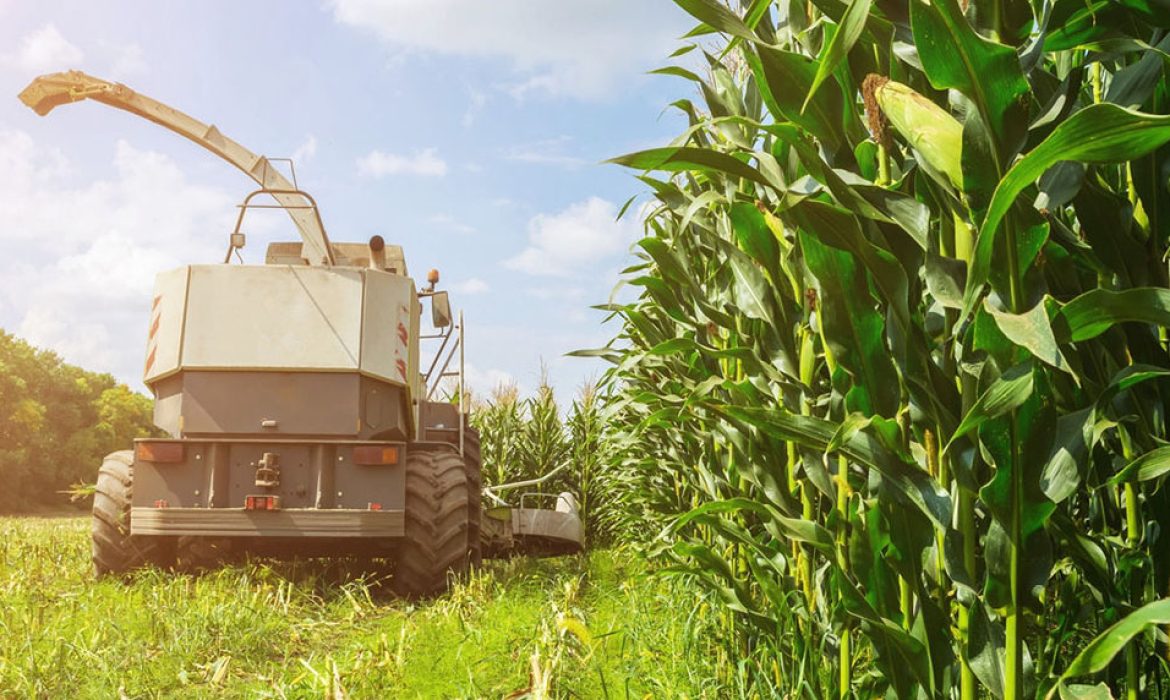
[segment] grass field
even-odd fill
[[[491,563],[446,596],[419,605],[403,601],[338,566],[319,562],[252,562],[197,575],[144,571],[128,583],[93,579],[89,559],[88,518],[0,518],[0,697],[89,698],[145,697],[374,698],[393,692],[407,697],[613,697],[723,697],[716,680],[723,656],[711,635],[712,616],[682,582],[644,575],[644,566],[631,554],[603,549],[584,556],[539,560],[522,558]]]

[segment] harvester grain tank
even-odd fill
[[[405,594],[432,594],[488,553],[531,550],[554,554],[581,549],[581,525],[572,496],[562,495],[551,509],[508,504],[502,494],[536,481],[481,490],[479,440],[459,405],[433,399],[441,383],[454,381],[463,397],[464,322],[452,313],[447,292],[438,290],[439,274],[432,270],[421,290],[409,274],[402,248],[376,236],[361,244],[330,241],[315,200],[267,158],[255,154],[210,126],[125,86],[73,71],[37,77],[19,96],[41,116],[58,106],[89,98],[148,119],[213,152],[251,177],[260,187],[244,198],[222,262],[193,264],[158,273],[150,307],[143,380],[155,396],[154,423],[170,437],[136,440],[133,449],[110,454],[99,469],[93,512],[93,559],[98,574],[121,574],[148,563],[169,564],[188,551],[226,551],[303,556],[354,556],[393,560],[395,586]],[[243,264],[245,215],[259,206],[285,209],[302,240],[268,245],[263,265]],[[420,353],[424,342],[439,346],[425,366]],[[430,329],[422,328],[423,307],[429,306]],[[481,506],[483,496],[492,500],[487,513]]]

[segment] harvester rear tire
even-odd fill
[[[127,450],[112,453],[106,457],[99,471],[94,496],[92,524],[92,555],[95,571],[98,576],[123,575],[149,564],[168,566],[174,564],[175,544],[171,538],[153,537],[134,537],[130,535],[131,504],[133,484],[133,451]]]
[[[468,528],[470,492],[466,464],[456,449],[445,446],[408,446],[406,462],[405,534],[397,550],[393,585],[398,594],[410,597],[423,597],[439,594],[446,591],[450,577],[466,575],[469,558]]]
[[[469,494],[468,509],[468,539],[470,566],[479,567],[482,563],[482,545],[481,534],[482,498],[481,444],[478,430],[467,426],[464,431],[464,460],[467,473]]]

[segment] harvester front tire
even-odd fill
[[[95,572],[98,576],[123,575],[149,564],[164,566],[173,565],[174,543],[170,538],[148,537],[131,537],[130,532],[131,502],[133,483],[133,451],[126,450],[112,453],[106,457],[99,471],[94,496],[92,524],[92,555]]]
[[[466,464],[457,451],[444,446],[432,448],[408,447],[406,465],[405,533],[397,552],[393,586],[401,596],[422,597],[440,594],[447,589],[450,577],[464,575],[468,568],[468,525],[470,492]]]

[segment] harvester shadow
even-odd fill
[[[226,555],[213,559],[202,557],[180,556],[174,565],[165,569],[172,573],[199,579],[227,576],[241,577],[250,583],[279,583],[291,586],[326,602],[353,595],[358,590],[372,602],[381,604],[409,600],[395,592],[393,585],[393,563],[387,560],[346,557],[285,557],[277,558],[253,555]]]
[[[394,565],[391,559],[360,557],[275,557],[227,551],[212,556],[204,551],[198,556],[188,553],[179,556],[174,565],[161,571],[200,579],[223,576],[240,576],[250,583],[278,583],[291,586],[326,603],[352,597],[356,592],[376,605],[423,602],[442,597],[443,593],[430,596],[405,596],[394,589]],[[573,561],[568,568],[585,570],[587,560],[579,555],[549,558],[514,552],[501,553],[459,576],[451,575],[451,589],[474,578],[486,576],[493,581],[503,583],[522,578],[551,579],[564,572],[566,559]]]

